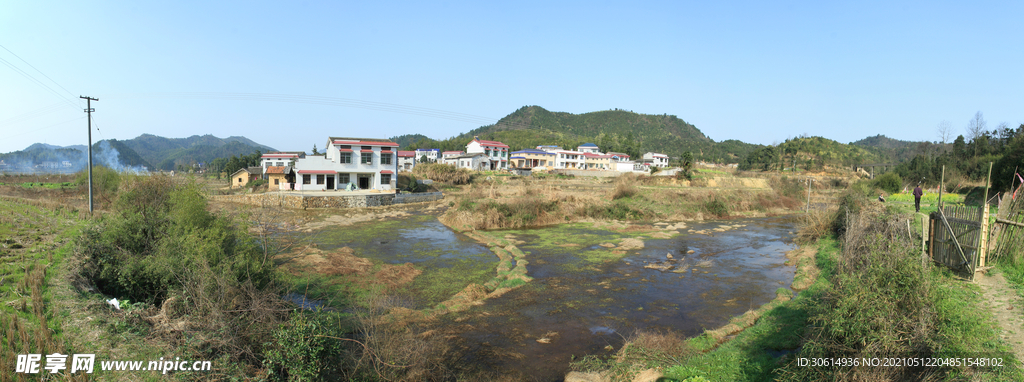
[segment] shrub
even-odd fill
[[[93,183],[95,200],[97,200],[104,204],[108,204],[116,198],[118,190],[122,181],[122,176],[115,170],[102,166],[93,166]],[[75,182],[79,187],[88,187],[88,171],[83,170],[76,175]]]
[[[263,364],[268,370],[272,379],[281,380],[327,380],[329,376],[338,375],[340,363],[339,359],[342,349],[342,339],[351,328],[350,315],[332,311],[318,310],[314,312],[297,311],[293,313],[287,324],[282,325],[272,333],[273,341],[272,345],[265,353]]]
[[[894,172],[888,172],[876,178],[872,183],[873,186],[879,188],[888,193],[898,193],[903,187],[902,179]]]
[[[725,202],[720,199],[717,196],[712,199],[706,202],[704,206],[704,210],[708,213],[717,217],[727,217],[729,212],[728,208]]]
[[[85,263],[80,273],[103,293],[119,298],[160,305],[172,298],[187,302],[181,313],[190,319],[189,332],[178,335],[181,340],[195,337],[204,339],[186,342],[205,357],[215,358],[225,356],[237,361],[257,363],[265,338],[281,319],[281,300],[274,286],[274,264],[245,229],[228,219],[212,215],[207,209],[206,199],[199,184],[192,182],[176,184],[165,175],[128,177],[117,197],[114,213],[103,217],[85,230],[76,243]]]

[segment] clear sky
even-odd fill
[[[386,137],[415,133],[443,139],[495,121],[524,105],[538,105],[553,111],[580,113],[617,108],[652,114],[671,113],[693,124],[717,142],[731,138],[764,145],[809,133],[848,143],[877,133],[904,140],[939,140],[935,127],[945,119],[960,134],[977,111],[983,112],[990,131],[1003,121],[1014,127],[1024,122],[1024,2],[773,1],[553,2],[237,1],[0,1],[0,152],[20,150],[37,141],[64,146],[86,143],[86,120],[80,95],[97,97],[93,139],[130,139],[144,133],[170,137],[210,134],[220,137],[240,135],[281,150],[310,150],[330,136]]]

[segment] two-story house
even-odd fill
[[[546,168],[550,168],[555,165],[554,160],[557,154],[537,149],[526,149],[523,150],[512,152],[510,158],[510,167],[521,169]]]
[[[427,161],[434,163],[438,162],[442,158],[440,149],[415,149],[415,158],[417,162],[421,161],[423,157],[426,157]]]
[[[669,157],[667,155],[658,153],[648,152],[643,155],[643,163],[649,166],[654,167],[668,167],[668,161]]]
[[[419,159],[418,158],[415,151],[398,151],[398,170],[405,172],[411,171]]]
[[[508,168],[509,151],[509,146],[496,141],[481,140],[476,137],[468,144],[466,150],[467,154],[478,153],[484,153],[488,160],[488,170],[503,170]]]
[[[576,151],[582,152],[584,153],[603,154],[599,151],[599,147],[596,144],[592,143],[585,143],[579,146],[578,146]]]
[[[607,170],[612,170],[612,156],[607,154],[585,152],[583,155],[585,159],[586,169]]]
[[[300,152],[290,151],[288,152],[276,152],[263,154],[261,157],[261,162],[260,166],[262,169],[262,175],[263,179],[268,179],[269,174],[267,173],[267,169],[273,166],[276,167],[281,167],[292,166],[295,160],[305,157],[305,152]]]
[[[386,139],[335,137],[330,137],[322,156],[309,156],[297,159],[294,167],[296,176],[295,190],[333,190],[344,189],[350,184],[359,189],[394,190],[393,180],[398,169],[397,152],[398,144]]]

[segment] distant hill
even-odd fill
[[[216,158],[229,157],[236,155],[248,155],[255,151],[266,152],[277,151],[271,147],[259,144],[245,137],[234,136],[222,139],[211,135],[200,136],[196,135],[186,138],[167,138],[144,133],[134,139],[123,141],[125,145],[133,150],[144,159],[150,163],[154,164],[154,168],[162,170],[173,170],[179,165],[190,165],[194,163],[208,163]]]
[[[919,154],[925,155],[939,152],[943,145],[925,141],[920,142],[914,141],[906,141],[893,139],[880,134],[875,136],[865,138],[849,144],[851,145],[861,147],[877,155],[879,160],[883,162],[903,162],[911,160],[915,156]]]
[[[417,142],[422,141],[432,141],[432,139],[424,135],[420,134],[408,134],[399,136],[389,138],[396,143],[401,147],[407,147]]]
[[[768,146],[752,152],[739,164],[739,168],[745,170],[758,170],[801,169],[818,170],[828,167],[849,167],[862,164],[877,163],[881,161],[881,156],[863,147],[852,144],[844,144],[828,138],[816,137],[802,137],[790,139],[776,146]]]
[[[58,172],[76,172],[88,167],[88,155],[84,145],[80,145],[65,147],[40,143],[36,143],[23,150],[4,154],[0,154],[0,159],[5,163],[1,171],[25,173],[41,172],[45,173]],[[102,140],[93,144],[93,164],[104,166],[121,171],[140,171],[152,169],[151,165],[134,151],[121,142],[113,140]]]
[[[408,149],[429,147],[445,150],[464,150],[467,143],[477,136],[481,139],[502,141],[515,151],[540,145],[558,145],[567,149],[574,149],[582,143],[596,143],[603,152],[623,152],[637,158],[645,152],[660,152],[676,158],[684,152],[691,151],[696,159],[724,163],[736,163],[745,158],[748,153],[763,146],[732,140],[718,143],[708,137],[693,125],[673,115],[657,115],[641,114],[623,110],[610,110],[579,114],[552,112],[538,106],[524,106],[492,125],[484,126],[447,140],[438,141],[422,136],[401,136],[393,138],[396,142],[412,142],[400,145]]]
[[[121,141],[113,139],[96,142],[93,146],[93,160],[95,165],[102,165],[120,170],[173,170],[179,165],[190,165],[194,163],[208,163],[214,159],[235,156],[249,155],[256,151],[265,152],[277,151],[272,148],[255,142],[247,138],[236,136],[225,138],[218,138],[211,135],[193,136],[186,138],[166,138],[149,134],[144,134],[133,139]],[[46,171],[53,170],[51,162],[57,162],[60,167],[53,171],[74,172],[87,167],[86,145],[79,145],[64,147],[40,143],[36,143],[23,150],[0,155],[0,160],[4,160],[4,167],[0,171],[23,172]],[[65,161],[71,164],[66,166]]]

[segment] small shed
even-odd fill
[[[262,167],[246,167],[238,170],[231,175],[230,179],[231,183],[230,188],[241,188],[251,181],[259,179],[262,174]]]

